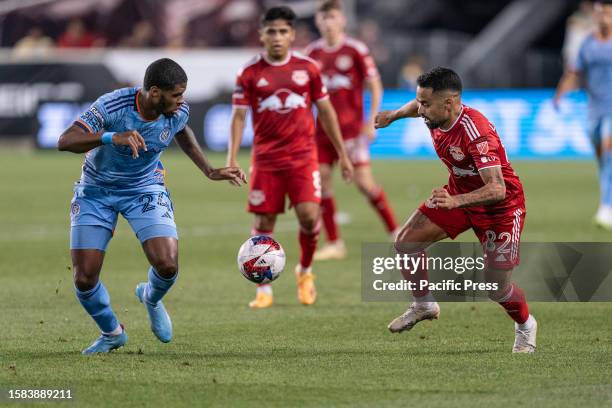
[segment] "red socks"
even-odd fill
[[[525,323],[529,317],[529,312],[524,293],[519,286],[513,283],[510,288],[507,294],[497,301],[505,310],[506,312],[516,323],[521,324]]]
[[[335,200],[333,196],[323,197],[321,200],[321,211],[323,224],[327,235],[328,242],[336,242],[339,238],[339,232],[335,220],[336,207]]]
[[[429,295],[429,289],[426,287],[420,290],[421,281],[423,280],[428,281],[428,273],[426,265],[426,256],[425,252],[422,252],[414,254],[407,254],[410,256],[415,258],[419,258],[422,260],[414,271],[410,270],[401,270],[402,275],[407,281],[412,282],[416,285],[416,289],[412,291],[413,296],[418,300],[419,299],[424,298]]]
[[[308,233],[300,228],[298,237],[301,251],[300,258],[300,264],[303,268],[307,268],[311,266],[313,258],[314,253],[316,249],[319,236],[320,228],[320,223],[317,223],[313,232]]]
[[[379,192],[369,198],[370,203],[377,212],[384,223],[386,227],[388,232],[391,233],[396,230],[397,226],[398,226],[392,209],[388,202],[384,189],[380,188]]]

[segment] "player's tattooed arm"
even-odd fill
[[[182,130],[175,135],[175,139],[178,145],[202,172],[211,180],[228,180],[232,185],[239,186],[243,183],[246,183],[246,177],[243,171],[238,167],[213,168],[208,161],[205,156],[196,139],[195,135],[188,125]]]
[[[394,110],[382,111],[377,114],[375,120],[375,128],[383,128],[388,126],[395,121],[399,119],[411,117],[412,118],[418,117],[418,103],[416,99],[409,102],[398,109]]]
[[[327,98],[317,101],[317,107],[319,120],[325,132],[338,154],[340,167],[342,171],[343,178],[346,182],[350,182],[352,180],[353,172],[353,167],[345,148],[336,113],[328,97]]]
[[[481,177],[485,184],[484,186],[469,193],[456,195],[452,196],[443,188],[434,189],[432,192],[431,203],[438,208],[444,209],[463,208],[468,207],[492,205],[503,200],[506,194],[506,189],[501,167],[496,166],[483,169],[479,171]]]
[[[83,153],[102,145],[102,132],[93,133],[85,131],[76,125],[72,125],[63,132],[58,141],[58,150],[63,151],[69,151],[75,153]],[[139,149],[147,151],[147,147],[144,138],[135,130],[115,133],[112,136],[112,144],[128,146],[131,148],[133,158],[139,157]]]

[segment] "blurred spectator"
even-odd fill
[[[13,55],[18,58],[21,58],[35,56],[42,56],[46,54],[54,47],[54,43],[52,39],[44,34],[40,27],[33,27],[28,31],[27,35],[20,39],[15,45],[13,49]]]
[[[58,47],[67,48],[73,48],[77,47],[84,48],[105,46],[104,40],[98,37],[92,33],[87,31],[83,22],[81,19],[72,19],[68,24],[63,34],[60,35],[57,42]]]
[[[390,60],[390,51],[384,44],[384,40],[381,38],[379,26],[376,21],[369,19],[364,19],[359,23],[358,34],[357,38],[358,38],[368,46],[371,54],[377,63],[380,65],[384,64]]]
[[[140,21],[134,25],[131,34],[120,41],[119,44],[120,47],[133,48],[143,48],[152,47],[156,46],[154,39],[154,29],[152,25],[147,21]]]
[[[296,38],[293,44],[293,48],[300,50],[304,48],[316,39],[315,35],[308,24],[302,22],[298,22],[295,26]]]
[[[567,18],[565,36],[562,53],[565,67],[573,64],[577,56],[580,47],[584,39],[594,30],[595,26],[593,18],[593,5],[592,1],[585,1],[581,1],[577,10]]]
[[[413,91],[416,90],[416,81],[419,75],[420,75],[424,72],[425,60],[424,56],[418,55],[409,55],[406,60],[401,69],[399,73],[398,80],[398,88],[405,89]]]

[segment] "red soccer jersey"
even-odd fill
[[[318,62],[322,70],[324,82],[330,93],[331,101],[336,111],[344,139],[356,138],[360,133],[363,122],[363,100],[364,84],[366,80],[378,77],[379,73],[366,45],[352,38],[347,38],[335,48],[328,48],[323,39],[314,42],[307,47],[306,54]],[[326,137],[321,125],[317,122],[317,137]]]
[[[524,196],[521,182],[508,161],[504,147],[495,128],[486,117],[476,110],[464,105],[461,113],[449,130],[436,129],[430,130],[436,152],[447,167],[449,172],[448,190],[451,195],[469,193],[485,185],[478,171],[490,167],[501,167],[502,172],[506,187],[506,195],[505,199],[494,205],[465,208],[471,213],[476,215],[493,216],[509,214],[518,207],[524,207]]]
[[[254,131],[253,164],[260,169],[272,171],[289,169],[304,165],[312,160],[317,161],[316,145],[314,139],[314,120],[312,110],[312,103],[328,97],[327,91],[323,83],[320,70],[315,61],[292,51],[285,61],[277,63],[269,61],[262,53],[246,65],[238,75],[236,89],[232,98],[234,107],[250,107],[252,111]]]

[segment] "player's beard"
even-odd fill
[[[441,126],[440,125],[440,124],[428,118],[423,117],[424,121],[424,122],[429,129],[435,129]]]

